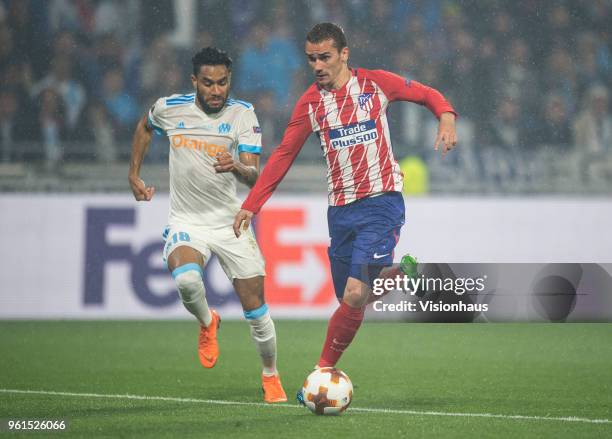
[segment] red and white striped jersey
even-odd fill
[[[309,87],[296,104],[281,143],[271,155],[264,170],[243,204],[242,208],[257,213],[270,196],[287,172],[311,132],[318,134],[328,168],[327,176],[330,205],[341,206],[362,198],[390,191],[402,191],[403,176],[393,154],[386,112],[389,103],[396,100],[415,102],[426,106],[438,119],[443,112],[454,112],[453,108],[437,90],[386,71],[380,70],[352,69],[350,79],[341,89],[329,91],[320,87],[315,83]]]

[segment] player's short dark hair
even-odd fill
[[[316,24],[308,33],[306,37],[307,41],[311,43],[319,43],[323,41],[331,39],[334,45],[339,51],[348,46],[347,40],[343,30],[340,26],[334,23],[325,22]]]
[[[192,59],[193,69],[193,74],[197,76],[201,66],[206,65],[214,66],[215,65],[225,65],[230,72],[231,70],[232,60],[226,52],[213,47],[207,47],[202,49],[194,55]]]

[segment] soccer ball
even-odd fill
[[[298,399],[315,414],[320,415],[338,415],[344,412],[351,403],[353,395],[353,386],[350,379],[342,370],[331,367],[325,367],[314,370],[306,379],[301,390],[301,395],[298,394]]]

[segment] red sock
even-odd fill
[[[351,343],[364,318],[364,308],[354,308],[343,302],[342,302],[330,319],[326,338],[318,365],[321,367],[333,367],[338,361],[344,351]]]

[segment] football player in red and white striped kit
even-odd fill
[[[374,278],[392,274],[393,253],[404,219],[404,204],[402,196],[403,176],[393,154],[386,111],[391,101],[407,101],[426,106],[439,120],[439,129],[434,144],[435,150],[442,144],[444,154],[456,146],[455,111],[441,93],[430,87],[383,70],[369,70],[348,67],[349,50],[343,30],[333,23],[319,23],[306,36],[305,52],[316,79],[297,102],[280,145],[272,153],[264,170],[244,202],[234,221],[234,231],[238,237],[268,199],[287,172],[309,135],[314,132],[318,135],[328,168],[327,174],[329,197],[328,220],[331,243],[328,251],[335,291],[341,304],[329,321],[325,343],[318,363],[319,367],[333,367],[353,339],[362,321]]]

